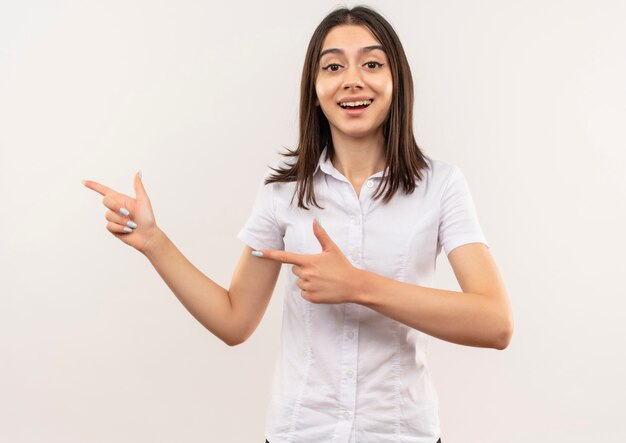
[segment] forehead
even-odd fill
[[[352,49],[358,49],[367,46],[381,44],[374,36],[368,28],[362,25],[340,25],[331,29],[326,36],[322,46],[322,50],[333,48],[343,49],[347,50]]]

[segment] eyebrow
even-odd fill
[[[359,48],[359,53],[364,53],[372,51],[377,49],[382,51],[385,52],[383,46],[379,45],[370,45],[372,46],[367,46],[360,49]],[[320,58],[329,53],[336,53],[343,54],[346,52],[342,49],[336,48],[330,48],[323,50],[320,54]]]

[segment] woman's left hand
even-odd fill
[[[312,303],[324,303],[329,304],[354,302],[357,292],[357,287],[360,270],[354,267],[343,254],[324,229],[314,221],[313,226],[313,232],[322,247],[322,252],[318,254],[299,254],[278,250],[258,250],[264,254],[262,258],[289,264],[293,264],[292,271],[299,278],[296,283],[301,290],[302,297]]]

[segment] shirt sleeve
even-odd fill
[[[465,178],[458,166],[454,166],[442,195],[438,241],[441,246],[447,255],[455,248],[464,244],[477,242],[482,243],[489,247],[481,229],[471,194]]]
[[[256,250],[267,249],[284,250],[284,234],[281,230],[275,216],[274,199],[274,187],[277,183],[272,183],[265,185],[263,179],[258,189],[252,211],[247,221],[237,234],[237,238]]]

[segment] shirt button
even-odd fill
[[[343,415],[344,419],[346,419],[346,420],[350,418],[350,412],[346,411]]]
[[[366,186],[369,188],[372,188],[374,185],[374,181],[370,179],[366,182]]]
[[[354,337],[354,333],[351,331],[350,331],[347,333],[347,337],[350,339],[352,339]]]
[[[347,374],[348,378],[352,378],[354,374],[355,373],[351,370],[347,371]]]

